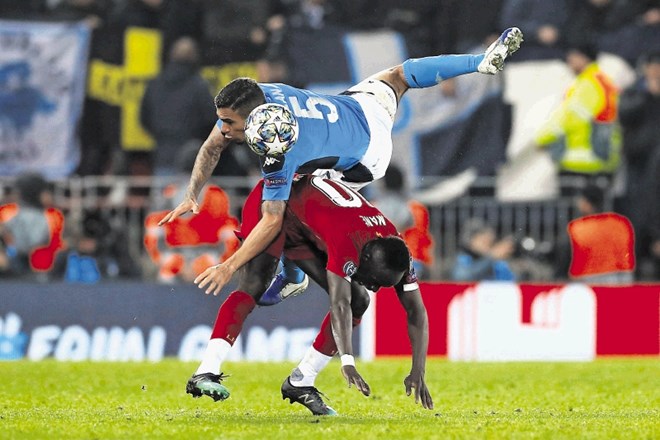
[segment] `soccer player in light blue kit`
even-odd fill
[[[260,84],[248,78],[239,78],[226,85],[214,99],[218,121],[198,153],[184,200],[160,221],[161,225],[189,212],[198,213],[199,207],[196,198],[217,164],[223,150],[233,144],[245,143],[245,120],[254,108],[267,102],[283,104],[296,116],[299,126],[299,137],[292,149],[283,155],[260,157],[265,186],[262,195],[261,218],[244,240],[239,250],[223,263],[208,268],[194,280],[207,293],[219,294],[236,271],[265,250],[281,231],[294,173],[319,173],[342,182],[356,190],[384,175],[392,155],[391,131],[398,103],[408,88],[424,88],[433,86],[442,80],[470,73],[494,74],[503,68],[504,60],[521,46],[522,34],[518,28],[508,28],[482,55],[443,55],[410,60],[374,75],[337,96],[323,95],[281,84]],[[215,322],[235,327],[253,310],[257,302],[264,305],[275,304],[284,297],[303,291],[308,282],[305,274],[299,279],[297,273],[285,265],[285,270],[268,286],[264,285],[259,298],[244,293],[222,303]],[[225,336],[211,336],[199,367],[188,383],[193,390],[217,398],[226,398],[228,392],[220,383],[221,378],[217,374],[235,339]],[[293,388],[313,386],[314,377],[331,359],[311,347],[297,368],[308,373],[290,382]]]
[[[245,119],[254,108],[267,102],[275,102],[287,106],[297,118],[300,127],[299,137],[294,147],[282,157],[261,156],[261,161],[266,187],[264,191],[261,220],[236,253],[222,264],[209,268],[196,281],[207,292],[217,294],[230,280],[235,271],[257,255],[277,236],[281,228],[292,179],[294,173],[324,172],[327,177],[340,180],[357,190],[384,175],[392,155],[391,131],[398,103],[408,88],[425,88],[433,86],[443,80],[470,73],[494,74],[503,69],[505,59],[519,48],[522,38],[522,32],[516,27],[507,29],[489,47],[484,54],[441,55],[407,60],[403,63],[375,74],[339,95],[323,95],[281,84],[260,84],[246,77],[233,80],[220,91],[214,100],[218,121],[198,153],[184,200],[161,220],[161,225],[189,212],[198,213],[199,207],[196,198],[217,164],[223,150],[233,144],[244,143]],[[278,275],[260,301],[262,305],[274,304],[291,295],[299,293],[307,287],[308,279],[302,272],[286,264],[284,271]]]

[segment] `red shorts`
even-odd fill
[[[316,254],[312,248],[318,248],[314,242],[313,235],[305,229],[296,216],[287,208],[284,219],[282,230],[269,246],[263,252],[278,259],[283,253],[289,260],[302,260],[315,258]],[[260,180],[246,199],[242,209],[242,216],[240,228],[236,233],[237,237],[242,240],[249,235],[261,218],[261,207],[263,187],[263,180]]]

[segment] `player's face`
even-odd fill
[[[216,112],[218,119],[222,121],[221,132],[226,139],[240,143],[244,142],[245,138],[244,130],[245,128],[245,119],[237,112],[229,108],[219,108]]]
[[[363,286],[369,290],[373,292],[378,291],[382,287],[378,280],[375,279],[371,274],[367,273],[362,273],[359,270],[350,278],[354,281]]]
[[[382,287],[389,287],[398,283],[404,277],[404,272],[400,272],[379,268],[373,268],[363,267],[358,269],[356,273],[350,278],[375,293],[377,291]]]

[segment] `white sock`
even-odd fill
[[[292,385],[301,387],[306,386],[314,386],[316,377],[328,364],[333,357],[325,355],[310,347],[296,368],[295,368],[290,376],[290,381]]]
[[[232,346],[226,340],[218,338],[209,340],[201,362],[195,374],[210,373],[219,374],[222,361],[226,358],[228,353]]]

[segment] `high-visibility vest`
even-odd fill
[[[596,63],[592,63],[578,75],[567,91],[563,102],[536,134],[535,143],[550,150],[561,170],[584,174],[603,173],[610,173],[616,170],[620,162],[620,154],[622,139],[620,126],[618,122],[618,108],[619,92],[613,81],[600,69]]]
[[[567,227],[572,247],[572,258],[569,273],[570,277],[574,278],[618,272],[631,272],[635,269],[634,236],[634,230],[628,218],[619,214],[609,212],[582,217],[570,222]]]

